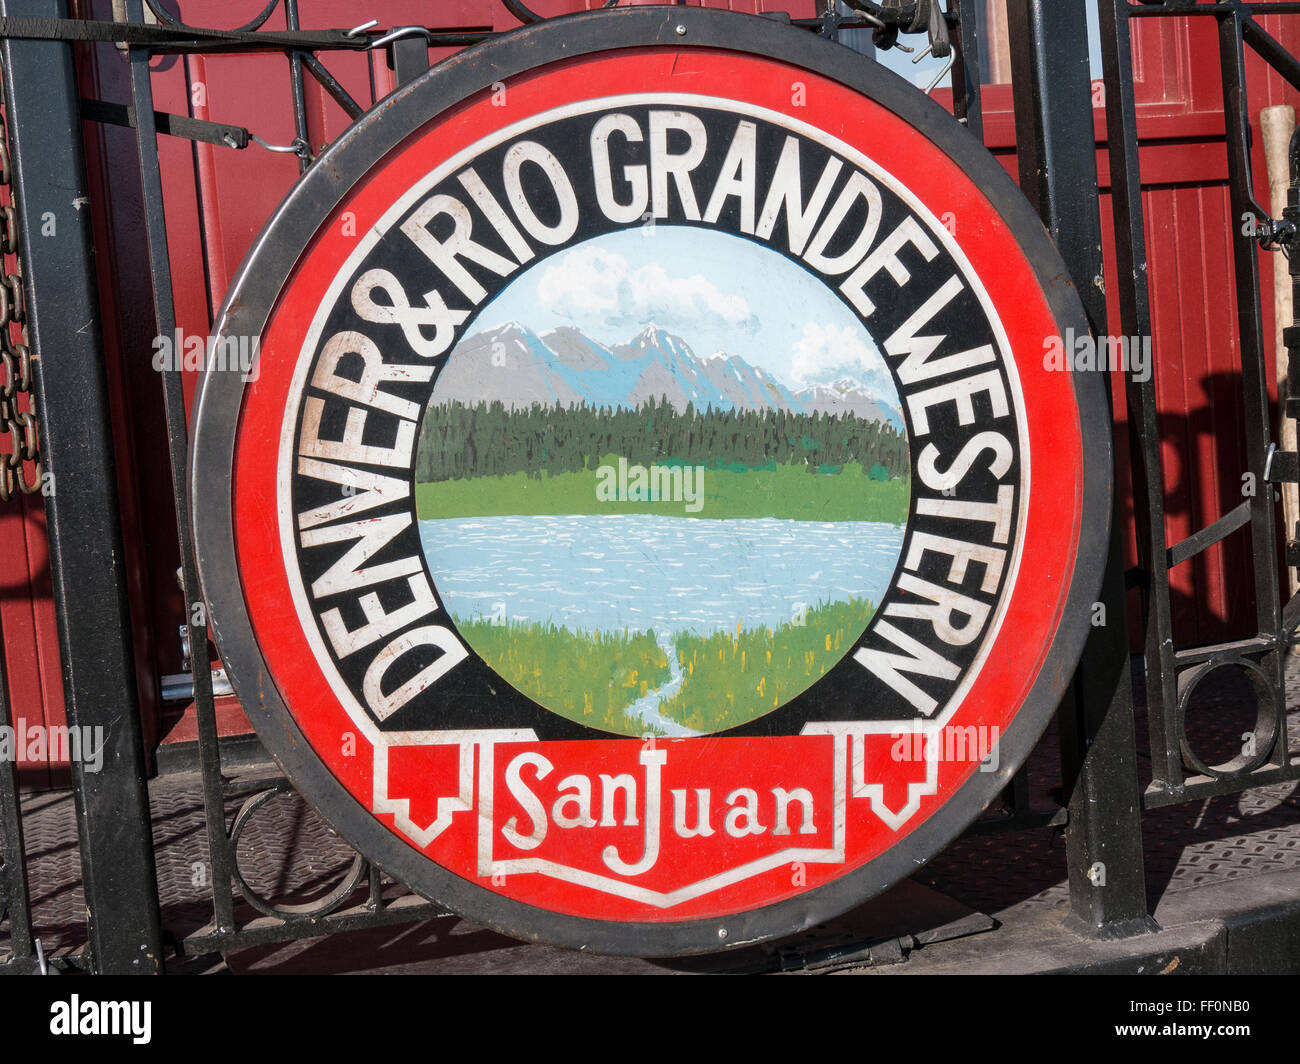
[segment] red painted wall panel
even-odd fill
[[[180,670],[179,627],[185,614],[175,575],[179,560],[168,476],[160,383],[152,367],[154,331],[133,132],[85,122],[88,180],[92,200],[109,389],[115,412],[114,427],[137,673],[146,743],[151,749],[172,722],[160,700],[160,677]],[[177,324],[185,335],[206,336],[235,269],[263,224],[298,177],[297,159],[251,147],[242,152],[162,136],[159,145]],[[0,576],[9,590],[0,605],[15,713],[31,722],[54,724],[64,721],[56,634],[39,496],[0,511],[0,528],[19,522],[27,551],[0,555]],[[272,144],[294,139],[287,60],[279,55],[158,57],[152,65],[156,109],[245,126]],[[109,44],[78,48],[81,95],[121,103],[131,102],[124,54]],[[396,87],[383,55],[327,54],[328,69],[365,106]],[[439,0],[435,18],[446,28],[509,30],[518,24],[498,0]],[[183,3],[179,9],[190,24],[232,28],[256,16],[264,0],[205,0]],[[317,151],[347,127],[347,115],[308,77],[305,84],[309,137]],[[303,28],[350,26],[364,20],[354,4],[325,0],[302,6]],[[430,6],[422,0],[385,0],[363,13],[387,25],[428,23]],[[814,14],[815,0],[731,0],[704,5],[753,12],[776,10],[803,16]],[[531,7],[545,16],[598,7],[601,0],[536,0]],[[21,763],[24,786],[40,787],[54,782],[45,764]],[[81,0],[74,17],[112,18],[112,0]],[[284,14],[277,10],[265,28],[284,28]],[[186,380],[187,400],[195,382]]]
[[[0,537],[6,548],[0,552],[0,632],[6,654],[7,692],[13,722],[18,732],[18,755],[27,785],[46,787],[57,784],[38,748],[29,757],[24,740],[28,734],[42,735],[44,727],[63,723],[65,718],[60,679],[56,623],[51,600],[43,494],[39,490],[29,496],[16,492],[14,498],[0,506]],[[39,484],[34,464],[25,462],[19,474],[25,484]],[[0,274],[14,273],[19,267],[14,255],[4,254],[0,263]],[[17,391],[11,399],[18,411],[31,411],[30,396]],[[14,443],[7,432],[0,439],[0,454],[8,455],[14,452]],[[8,338],[13,344],[22,342],[22,327],[10,323]],[[13,199],[7,186],[0,190],[0,204],[9,207]],[[11,379],[7,372],[0,375],[7,387]]]
[[[1134,26],[1144,194],[1170,543],[1236,506],[1244,465],[1230,251],[1236,228],[1228,214],[1221,95],[1213,20],[1138,20]],[[168,480],[159,381],[151,366],[153,328],[132,131],[86,124],[88,163],[104,317],[105,357],[112,391],[137,664],[149,743],[163,726],[157,688],[160,675],[180,668],[176,630],[184,615],[175,579],[177,551]],[[298,176],[297,160],[252,147],[241,152],[164,137],[160,146],[178,325],[188,334],[204,335],[246,248]],[[61,720],[62,702],[39,502],[29,500],[0,510],[0,531],[20,524],[28,554],[0,554],[0,576],[7,590],[0,611],[17,711],[35,719]],[[246,126],[273,144],[293,140],[287,60],[281,55],[160,58],[153,65],[157,109]],[[1243,618],[1252,617],[1247,538],[1243,532],[1175,571],[1175,627],[1180,641],[1204,641],[1242,633]],[[385,0],[364,10],[337,0],[302,5],[304,27],[345,27],[375,16],[385,25],[417,24],[436,16],[447,27],[509,29],[516,23],[497,0]],[[79,48],[83,95],[128,103],[127,67],[115,47],[102,45]],[[382,55],[324,55],[325,64],[363,106],[394,87]],[[986,88],[986,142],[1014,175],[1014,132],[1009,85]],[[317,150],[349,124],[343,112],[308,77],[306,93],[310,139]],[[186,19],[199,25],[232,26],[257,14],[263,0],[209,0],[181,4]],[[1110,312],[1117,322],[1103,111],[1095,112]],[[1296,93],[1251,61],[1251,115],[1269,103],[1296,102]],[[815,0],[718,0],[706,6],[813,15]],[[1300,18],[1269,17],[1263,24],[1294,50],[1300,50]],[[599,0],[532,0],[531,7],[547,15],[599,6]],[[1121,388],[1117,387],[1117,442],[1123,454],[1128,426]],[[83,0],[79,14],[112,17],[110,0]],[[1261,255],[1263,291],[1271,291],[1272,257]],[[1267,203],[1262,157],[1256,143],[1259,198]],[[1272,308],[1265,299],[1265,335],[1271,335]],[[38,767],[26,782],[49,780]],[[266,28],[284,27],[279,12]],[[1131,525],[1131,501],[1122,518]]]
[[[1241,221],[1230,216],[1218,45],[1213,18],[1139,19],[1132,22],[1143,203],[1166,509],[1165,535],[1170,546],[1239,505],[1246,465],[1232,246],[1241,237]],[[1244,529],[1171,571],[1175,641],[1182,645],[1249,636],[1255,629],[1250,533]],[[1269,195],[1258,116],[1262,107],[1285,103],[1300,108],[1300,95],[1247,51],[1247,79],[1257,200],[1267,206]],[[1120,332],[1104,110],[1094,107],[1110,329]],[[1014,176],[1016,172],[1014,127],[1009,85],[986,89],[986,142]],[[1114,378],[1117,450],[1130,566],[1137,561],[1128,476],[1128,419],[1120,376]],[[1264,337],[1273,336],[1272,271],[1280,256],[1259,253]],[[1262,25],[1294,53],[1300,53],[1300,18],[1267,15]],[[1134,650],[1141,650],[1137,595],[1129,597]],[[1276,404],[1275,351],[1267,349],[1271,400]]]

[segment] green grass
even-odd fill
[[[659,705],[659,713],[699,732],[713,732],[737,726],[764,715],[807,689],[839,661],[858,640],[875,610],[870,601],[851,599],[810,608],[802,625],[791,623],[774,630],[764,627],[700,636],[682,634],[673,639],[673,649],[686,676],[677,694]],[[671,678],[667,659],[652,633],[576,633],[556,625],[519,622],[496,626],[487,620],[458,621],[459,630],[477,653],[517,690],[561,716],[595,728],[627,736],[658,730],[626,712],[628,706]]]
[[[458,623],[459,631],[484,661],[521,693],[560,715],[588,726],[624,734],[641,735],[645,727],[640,720],[625,713],[626,707],[670,678],[667,659],[652,633],[578,633],[550,624],[519,622],[497,625],[483,619]]]
[[[808,611],[805,625],[786,624],[774,631],[765,627],[706,636],[678,635],[673,644],[686,677],[677,695],[659,705],[660,713],[700,732],[712,732],[734,727],[759,717],[806,690],[838,662],[859,639],[875,610],[867,600],[852,599],[820,605]]]
[[[910,494],[908,479],[873,480],[855,463],[812,474],[801,463],[740,472],[729,469],[705,469],[702,508],[688,513],[683,502],[603,502],[597,496],[596,470],[533,477],[523,473],[416,484],[417,513],[421,519],[481,516],[634,513],[718,519],[770,517],[815,521],[869,521],[901,524],[906,520]],[[615,466],[618,459],[610,457],[605,462]]]

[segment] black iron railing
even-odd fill
[[[1282,663],[1300,619],[1300,602],[1280,602],[1276,504],[1271,490],[1260,491],[1215,523],[1178,544],[1166,543],[1154,376],[1140,382],[1130,374],[1126,386],[1139,552],[1138,570],[1125,573],[1117,521],[1101,599],[1111,623],[1095,628],[1070,696],[1060,710],[1063,806],[1034,809],[1023,768],[1005,792],[1002,809],[977,822],[972,832],[1066,826],[1073,926],[1085,933],[1110,937],[1152,930],[1143,876],[1141,809],[1300,777],[1300,760],[1288,745]],[[142,0],[128,0],[126,24],[67,22],[64,0],[0,0],[6,105],[18,219],[38,218],[40,191],[56,173],[84,182],[80,137],[82,118],[135,128],[156,332],[168,336],[176,326],[157,140],[164,133],[244,150],[260,146],[295,152],[304,171],[312,163],[303,84],[311,77],[350,119],[364,110],[328,70],[329,55],[342,51],[386,52],[400,85],[428,67],[429,46],[469,46],[492,34],[488,27],[299,30],[297,0],[283,0],[286,30],[263,30],[279,0],[237,31],[185,27],[149,0],[157,24],[146,25]],[[46,507],[70,726],[106,726],[113,739],[101,773],[73,772],[89,924],[89,946],[74,962],[97,971],[157,970],[163,966],[161,925],[120,552],[111,440],[90,261],[88,219],[32,246],[24,266],[44,461],[61,480]],[[1286,80],[1300,89],[1300,64],[1255,22],[1256,13],[1300,15],[1300,3],[1100,3],[1120,314],[1119,329],[1109,326],[1102,286],[1101,233],[1083,0],[1009,0],[1021,188],[1036,205],[1074,277],[1096,335],[1151,336],[1130,34],[1130,19],[1194,15],[1219,22],[1232,207],[1267,218],[1251,191],[1243,50],[1250,47]],[[223,775],[211,676],[199,650],[194,671],[200,779],[211,866],[211,922],[176,945],[190,955],[441,915],[439,906],[414,897],[392,898],[379,873],[358,856],[335,889],[309,907],[283,906],[258,895],[239,866],[237,842],[250,816],[292,784],[279,776],[238,783]],[[297,134],[290,145],[269,146],[246,128],[156,112],[148,63],[156,53],[283,52],[290,68],[289,99]],[[951,0],[946,16],[927,4],[827,0],[821,17],[794,21],[833,40],[845,29],[869,30],[877,47],[889,47],[901,32],[926,33],[935,56],[952,55],[953,113],[981,136],[979,25],[984,0]],[[1170,570],[1246,524],[1252,538],[1257,635],[1224,645],[1174,648],[1171,623]],[[1265,483],[1297,471],[1272,448],[1256,242],[1242,238],[1234,247],[1248,470]],[[1203,765],[1187,740],[1184,715],[1193,689],[1211,670],[1246,668],[1261,699],[1253,754],[1223,766]],[[24,970],[40,966],[32,931],[14,765],[0,762],[0,903],[8,907],[10,953],[0,967]],[[190,648],[208,645],[185,488],[187,428],[180,369],[161,373]],[[130,108],[77,99],[70,42],[108,39],[128,46],[132,95]],[[1141,590],[1152,782],[1140,793],[1125,595],[1135,585]],[[522,23],[537,17],[520,0],[501,0]],[[0,650],[0,726],[10,722]],[[58,282],[60,318],[39,313]],[[237,918],[241,896],[259,915]],[[226,803],[242,803],[232,821]]]

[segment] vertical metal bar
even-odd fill
[[[978,10],[985,0],[955,0],[958,19],[958,34],[952,44],[957,54],[952,76],[954,86],[961,86],[954,101],[954,113],[960,119],[964,119],[967,127],[978,139],[983,140],[981,89],[982,74],[978,37]]]
[[[1276,544],[1276,517],[1272,485],[1264,481],[1264,468],[1269,447],[1271,418],[1266,387],[1267,379],[1258,264],[1258,248],[1254,239],[1241,236],[1240,221],[1245,214],[1268,218],[1253,195],[1241,11],[1237,9],[1218,17],[1219,41],[1227,147],[1233,241],[1233,257],[1245,421],[1247,471],[1254,476],[1255,491],[1249,499],[1257,626],[1261,635],[1281,633],[1281,609]],[[1279,765],[1287,764],[1286,707],[1281,649],[1276,644],[1259,662],[1271,682],[1278,739],[1270,760]]]
[[[1022,766],[1014,775],[1011,783],[1005,793],[1009,794],[1014,817],[1019,822],[1025,823],[1030,820],[1032,812],[1029,789],[1028,768],[1027,764]]]
[[[1110,938],[1154,929],[1146,901],[1125,604],[1120,520],[1111,520],[1110,554],[1100,591],[1105,623],[1093,628],[1060,718],[1062,754],[1070,817],[1066,833],[1071,899],[1070,926],[1087,935]],[[1039,211],[1069,269],[1095,335],[1105,335],[1106,321],[1085,0],[1008,0],[1021,188]],[[1123,513],[1113,502],[1112,514]]]
[[[1146,381],[1139,382],[1132,373],[1126,377],[1126,402],[1129,413],[1130,447],[1138,562],[1143,575],[1142,586],[1148,717],[1152,751],[1153,787],[1178,792],[1184,783],[1176,723],[1177,703],[1165,520],[1164,480],[1157,415],[1154,351]],[[1126,0],[1102,0],[1099,11],[1116,256],[1115,261],[1122,332],[1132,340],[1149,341],[1151,326],[1131,49],[1131,31]]]
[[[299,156],[300,173],[304,173],[309,166],[312,155],[306,112],[302,59],[298,52],[289,52],[291,91],[296,133],[296,137],[308,146],[307,151]],[[286,29],[292,31],[300,29],[299,22],[297,0],[284,0],[286,24]]]
[[[1091,327],[1100,335],[1106,331],[1106,310],[1103,284],[1100,225],[1086,30],[1081,0],[1061,0],[1053,5],[1040,0],[1008,0],[1008,21],[1011,35],[1016,134],[1021,190],[1035,206],[1070,268]],[[1071,32],[1079,34],[1076,40],[1063,40]]]
[[[173,498],[177,515],[183,593],[187,612],[186,623],[193,664],[200,764],[210,856],[215,919],[218,930],[226,931],[234,928],[230,853],[226,834],[218,738],[207,647],[207,624],[194,558],[186,478],[188,436],[181,370],[170,366],[162,371],[162,378]],[[132,97],[137,116],[137,146],[156,323],[160,335],[171,336],[176,326],[149,63],[150,52],[133,46],[130,50]],[[143,23],[142,0],[128,0],[128,19],[134,23]]]
[[[7,911],[10,929],[11,957],[4,967],[16,971],[32,971],[36,961],[32,930],[25,847],[18,791],[16,758],[0,757],[0,859],[3,863],[0,879],[0,912]],[[0,638],[0,729],[13,727],[13,718],[9,706],[9,692],[3,642]]]
[[[3,47],[16,202],[20,222],[31,342],[38,368],[35,384],[45,468],[54,475],[54,491],[45,499],[52,579],[69,727],[103,740],[102,763],[75,757],[72,769],[93,968],[107,973],[158,972],[162,964],[161,933],[143,747],[130,633],[106,381],[103,370],[89,210],[78,209],[85,203],[85,171],[72,47],[65,43],[4,40]],[[0,0],[0,12],[7,16],[67,17],[64,0]],[[43,220],[53,220],[52,235],[42,235]]]

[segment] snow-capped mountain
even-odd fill
[[[776,409],[803,413],[853,413],[868,420],[885,420],[902,427],[900,412],[850,379],[793,392],[759,367],[723,352],[704,358],[697,356],[685,341],[652,323],[627,343],[608,348],[573,327],[561,327],[541,336],[518,322],[509,322],[461,341],[439,376],[435,390],[436,403],[458,402],[470,405],[499,399],[509,410],[532,405],[553,406],[587,405],[599,408],[633,408],[650,398],[665,398],[679,412],[692,402],[697,409],[733,410]]]
[[[900,424],[897,412],[870,394],[857,382],[849,378],[841,378],[830,384],[816,385],[805,388],[795,393],[795,397],[807,409],[832,414],[850,413],[866,421],[885,420]]]

